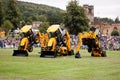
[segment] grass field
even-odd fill
[[[107,51],[107,57],[91,57],[87,50],[81,50],[81,54],[82,58],[80,59],[75,59],[74,56],[66,56],[54,58],[40,58],[38,52],[39,52],[39,48],[34,48],[34,50],[31,54],[30,52],[28,57],[12,57],[13,49],[0,49],[0,80],[120,80],[120,51]]]

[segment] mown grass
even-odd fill
[[[75,59],[74,56],[65,56],[54,58],[40,58],[38,52],[41,50],[38,48],[34,48],[34,50],[31,54],[30,52],[28,57],[12,57],[13,49],[0,49],[0,80],[120,80],[120,51],[107,51],[107,57],[91,57],[87,50],[80,50],[82,58],[80,59]]]

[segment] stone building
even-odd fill
[[[104,35],[110,36],[112,31],[115,29],[117,29],[119,32],[120,34],[120,22],[119,24],[115,24],[101,23],[94,23],[94,6],[93,5],[89,5],[85,4],[84,6],[83,4],[83,7],[85,10],[86,15],[90,21],[89,24],[91,26],[93,26],[99,29],[100,29],[100,30],[103,36]]]
[[[32,21],[32,28],[34,29],[38,29],[38,28],[42,22],[38,21],[34,21],[33,23]]]
[[[92,25],[90,25],[95,27],[99,29],[100,29],[100,30],[102,34],[102,35],[107,36],[111,36],[111,32],[115,29],[117,29],[120,34],[120,24],[113,24],[101,23],[100,24],[98,23],[95,24],[95,23]]]
[[[83,5],[84,10],[85,8],[85,13],[86,15],[90,21],[89,25],[90,24],[94,22],[94,6],[92,5]]]

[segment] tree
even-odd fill
[[[37,14],[33,15],[27,18],[30,19],[33,21],[37,21],[46,22],[47,21],[47,17],[44,15],[40,15]]]
[[[85,14],[85,11],[83,7],[79,6],[77,0],[76,0],[69,2],[67,7],[65,8],[67,9],[65,15],[64,14],[64,19],[63,24],[64,22],[65,26],[68,30],[70,34],[76,34],[76,35],[80,32],[86,31],[88,27],[89,21]]]
[[[120,21],[119,22],[119,17],[116,17],[115,22],[115,23],[119,23]]]
[[[47,19],[46,15],[39,15],[39,19],[38,20],[42,22],[46,22],[47,20]]]
[[[46,33],[46,31],[49,26],[49,22],[42,22],[42,24],[40,24],[39,31],[42,33]]]
[[[119,36],[120,34],[118,30],[116,29],[115,29],[111,32],[111,36]]]
[[[63,22],[63,12],[60,12],[52,10],[53,11],[49,11],[47,14],[47,19],[49,23],[50,21],[51,26],[53,24],[59,24]]]
[[[107,23],[111,24],[115,22],[111,19],[106,17],[106,18],[94,17],[94,23]]]
[[[12,25],[13,24],[15,30],[18,26],[19,27],[20,22],[21,18],[21,14],[19,8],[17,6],[16,0],[8,0],[8,5],[6,13],[7,15],[6,19],[10,21],[11,21]]]
[[[2,0],[0,0],[0,28],[3,22],[3,15],[4,17],[3,13],[2,2]]]
[[[2,27],[2,28],[6,33],[13,28],[13,24],[8,20],[7,20],[3,22]]]

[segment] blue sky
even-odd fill
[[[120,0],[77,0],[79,1],[79,5],[81,5],[81,6],[85,4],[93,5],[94,7],[94,13],[95,17],[102,17],[100,18],[104,17],[107,17],[113,19],[114,19],[118,16],[120,20]],[[51,6],[60,8],[61,9],[66,10],[66,5],[72,0],[17,0],[19,1],[32,2],[32,3],[43,4]]]

